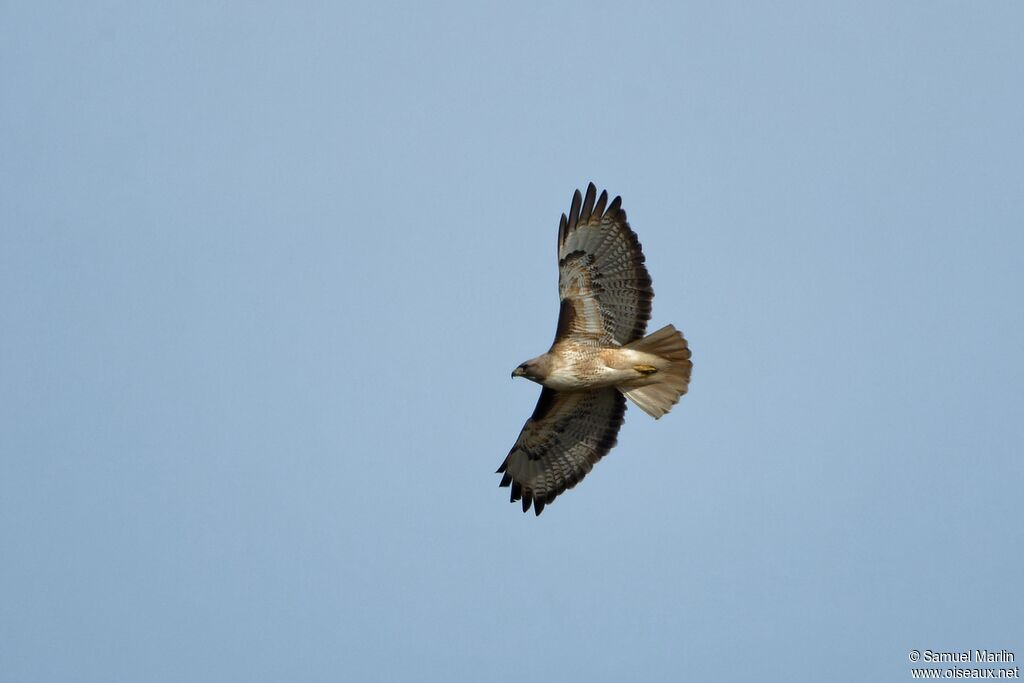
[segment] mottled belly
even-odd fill
[[[634,386],[648,374],[636,368],[651,368],[650,364],[644,367],[648,355],[625,349],[599,349],[581,353],[567,353],[562,356],[562,363],[549,374],[542,384],[552,389],[562,391],[579,390],[629,384]]]

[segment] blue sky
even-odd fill
[[[1008,649],[1023,657],[1021,396],[1024,379],[1024,94],[1023,11],[1018,3],[495,4],[4,3],[0,10],[0,679],[13,681],[432,680],[896,680],[909,677],[909,649]],[[548,347],[557,317],[555,231],[573,191],[591,180],[622,200],[644,246],[656,293],[651,330],[670,322],[685,331],[695,355],[692,391],[658,423],[631,407],[618,445],[581,484],[535,518],[509,504],[495,474],[540,391],[508,373]]]

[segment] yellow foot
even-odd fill
[[[633,365],[634,370],[644,376],[650,375],[658,371],[655,366],[643,364]]]

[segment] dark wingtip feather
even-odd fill
[[[511,483],[512,479],[509,473],[505,472],[500,483],[499,482],[499,487],[508,487]]]
[[[578,224],[580,208],[581,208],[582,196],[579,190],[576,190],[572,200],[568,220],[567,233],[575,230]]]
[[[514,502],[518,500],[522,497],[522,490],[521,486],[519,482],[513,481],[511,484],[510,498],[510,502]]]
[[[606,215],[614,219],[621,210],[621,196],[616,196],[612,201],[611,205],[607,208]]]
[[[558,244],[560,248],[562,244],[564,244],[566,236],[567,230],[567,217],[565,213],[562,213],[560,221],[558,235]]]
[[[524,513],[528,511],[533,501],[532,498],[532,494],[528,491],[523,495],[522,502],[522,508]]]
[[[540,515],[544,508],[546,503],[542,500],[539,499],[534,501],[534,505],[535,515],[538,516]]]
[[[598,198],[596,206],[594,208],[594,215],[600,218],[604,216],[607,199],[607,191],[603,190],[599,198]]]
[[[596,195],[596,186],[591,182],[588,186],[580,213],[580,223],[585,224],[589,222],[593,211]]]

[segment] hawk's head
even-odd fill
[[[538,357],[525,362],[519,365],[512,373],[511,377],[524,377],[530,380],[541,384],[547,376],[547,364],[544,357]]]

